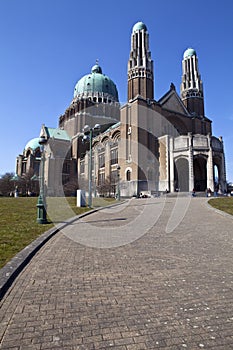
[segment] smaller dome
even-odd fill
[[[30,149],[34,151],[38,148],[40,148],[40,146],[39,142],[40,138],[34,138],[32,139],[26,144],[25,149],[26,150],[30,148]]]
[[[133,32],[140,31],[138,30],[143,30],[143,28],[146,32],[147,30],[147,29],[146,25],[142,22],[137,22],[133,27]]]
[[[196,52],[193,48],[189,48],[184,52],[183,59],[184,59],[195,55],[196,57]]]

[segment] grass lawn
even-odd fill
[[[225,212],[229,214],[233,215],[233,197],[225,197],[223,198],[214,198],[209,200],[208,203],[215,208]]]
[[[45,224],[42,225],[37,223],[37,210],[36,206],[37,202],[37,197],[27,197],[10,198],[0,197],[0,268],[4,266],[9,260],[41,234],[54,226],[53,223]],[[76,197],[72,197],[67,199],[69,204],[68,206],[71,210],[64,213],[63,206],[59,206],[59,198],[56,199],[56,212],[57,216],[61,221],[89,210],[88,208],[80,208],[76,207]],[[104,206],[115,200],[111,199],[94,199],[94,207]]]

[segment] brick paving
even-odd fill
[[[0,349],[29,350],[61,349],[68,350],[110,349],[121,350],[166,349],[209,349],[222,350],[233,349],[233,218],[221,215],[206,206],[206,198],[193,198],[181,223],[170,233],[165,229],[175,203],[175,198],[167,198],[161,214],[153,226],[142,236],[128,244],[105,248],[84,245],[70,238],[65,231],[57,234],[39,251],[15,281],[1,302]],[[74,232],[88,235],[89,224],[99,233],[105,227],[113,228],[117,225],[119,232],[127,231],[127,224],[130,220],[138,226],[138,222],[134,221],[144,206],[149,208],[151,214],[156,213],[160,199],[135,199],[130,201],[127,207],[112,209],[110,213],[105,210],[91,215],[72,225],[68,232]]]

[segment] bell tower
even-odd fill
[[[154,91],[153,62],[151,58],[151,54],[149,50],[149,36],[146,25],[141,22],[139,22],[134,25],[132,32],[131,39],[131,46],[130,57],[128,63],[128,102],[138,96],[140,96],[145,99],[154,99]]]
[[[198,60],[195,49],[189,48],[184,52],[182,63],[182,81],[180,89],[181,98],[184,104],[191,115],[203,117],[204,115],[204,105],[203,86],[199,72],[198,67]]]

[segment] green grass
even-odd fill
[[[218,198],[210,199],[208,202],[211,206],[217,209],[225,212],[229,214],[233,215],[233,197],[226,197],[222,198]]]
[[[37,197],[28,197],[10,198],[0,197],[0,268],[4,266],[8,261],[26,246],[29,244],[40,235],[54,226],[52,222],[51,223],[42,225],[37,223],[37,210],[36,206],[37,202]],[[64,198],[57,198],[53,199],[55,206],[51,213],[51,217],[52,221],[62,221],[89,210],[88,208],[82,208],[76,207],[76,200],[76,197],[67,198],[64,205]],[[105,206],[116,200],[110,199],[104,199],[100,198],[98,199],[94,199],[93,203],[95,207]]]

